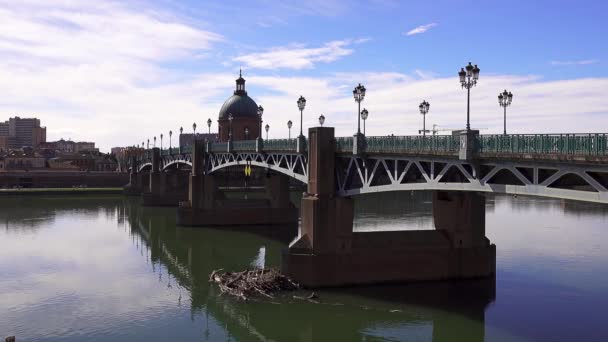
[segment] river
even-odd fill
[[[236,231],[175,227],[175,208],[142,208],[137,199],[117,196],[19,196],[0,198],[0,338],[15,334],[20,341],[390,341],[608,341],[606,314],[608,303],[608,206],[540,198],[500,196],[487,198],[487,237],[497,245],[497,273],[495,278],[482,280],[348,288],[317,291],[318,304],[286,296],[272,300],[243,302],[219,294],[219,290],[208,282],[208,275],[214,269],[237,270],[258,266],[279,266],[281,252],[287,242],[264,236]],[[407,193],[367,194],[356,199],[355,230],[433,229],[430,193]]]

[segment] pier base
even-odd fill
[[[299,217],[299,210],[289,201],[289,182],[285,175],[272,175],[267,178],[266,183],[267,199],[226,199],[224,195],[217,187],[214,177],[209,175],[201,176],[191,175],[190,180],[190,191],[189,200],[180,204],[177,215],[177,224],[185,226],[198,226],[213,227],[287,225],[296,225]]]
[[[283,255],[283,271],[304,286],[311,288],[386,283],[475,278],[490,276],[495,273],[495,262],[496,252],[495,245],[489,244],[485,247],[464,248],[460,249],[452,248],[449,240],[440,231],[406,231],[402,232],[376,232],[354,233],[351,253],[345,254],[314,254],[301,251],[288,250]]]

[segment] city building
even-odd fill
[[[8,151],[9,149],[9,137],[7,136],[0,136],[0,154]]]
[[[39,145],[40,148],[52,149],[57,151],[69,153],[90,152],[99,152],[98,148],[95,148],[95,142],[76,142],[69,140],[60,139],[60,140],[52,142],[47,142]]]
[[[252,140],[261,137],[261,127],[260,118],[258,114],[258,106],[254,100],[248,96],[245,86],[245,80],[240,72],[239,77],[236,81],[236,88],[232,96],[228,98],[220,109],[218,121],[218,128],[219,141],[228,141],[231,135],[232,140]]]
[[[31,148],[25,148],[23,149],[16,149],[12,150],[7,154],[3,156],[2,170],[27,170],[44,169],[46,166],[46,162],[45,158],[37,153]]]
[[[192,133],[184,133],[179,135],[179,145],[183,149],[193,145],[194,137],[195,135]],[[196,133],[196,139],[199,140],[205,140],[212,141],[214,142],[218,140],[218,134],[216,133],[206,133],[202,134]]]
[[[0,143],[0,148],[8,150],[9,149],[17,149],[25,147],[36,147],[40,144],[46,142],[46,127],[40,127],[40,120],[36,118],[26,118],[14,117],[4,122],[0,122],[0,137],[6,137]]]

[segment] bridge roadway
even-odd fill
[[[335,193],[340,196],[349,196],[375,192],[429,190],[466,191],[541,196],[604,203],[608,203],[608,134],[539,134],[517,135],[479,135],[473,131],[467,145],[467,134],[460,134],[437,136],[401,136],[367,137],[356,143],[357,137],[334,138],[333,146],[327,146],[335,149]],[[249,165],[270,169],[308,184],[308,158],[305,139],[299,148],[297,139],[256,140],[213,143],[204,144],[204,152],[208,155],[204,167],[204,174],[210,174],[230,166]],[[192,167],[192,151],[166,150],[161,151],[160,170],[168,170],[183,165]],[[152,168],[152,154],[150,149],[137,161],[139,173]]]

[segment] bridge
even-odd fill
[[[357,151],[353,143],[357,137],[339,137],[330,143],[335,151],[336,177],[336,195],[349,196],[374,192],[432,190],[490,192],[507,194],[541,196],[604,203],[608,203],[608,134],[536,134],[514,135],[474,135],[473,148],[466,158],[461,157],[468,152],[461,142],[467,135],[454,134],[439,136],[400,136],[366,137],[364,146]],[[203,173],[210,174],[228,167],[249,165],[263,168],[281,173],[304,183],[308,183],[306,145],[300,152],[297,147],[297,139],[274,139],[260,142],[256,140],[215,143],[209,141],[201,148],[209,156]],[[166,149],[160,152],[159,170],[169,170],[180,165],[192,167],[192,150]],[[149,149],[137,162],[137,172],[151,171],[153,151]]]
[[[131,159],[132,186],[140,174],[149,173],[148,196],[164,199],[171,190],[164,178],[174,170],[188,170],[187,200],[181,202],[177,212],[178,224],[196,226],[288,223],[301,218],[300,233],[283,256],[284,271],[303,284],[312,287],[399,281],[463,278],[489,276],[495,273],[495,246],[485,236],[485,199],[481,192],[539,196],[603,203],[608,203],[608,134],[480,135],[478,131],[456,131],[452,135],[436,136],[335,137],[332,127],[309,128],[308,140],[301,136],[295,139],[212,142],[196,141],[191,151],[182,151],[151,149],[140,160]],[[353,207],[352,196],[375,192],[433,190],[433,215],[436,230],[388,232],[353,232]],[[214,180],[217,171],[231,167],[245,165],[264,168],[273,172],[266,180],[266,190],[270,200],[267,208],[237,207],[227,205]],[[299,212],[289,203],[288,177],[307,184]]]

